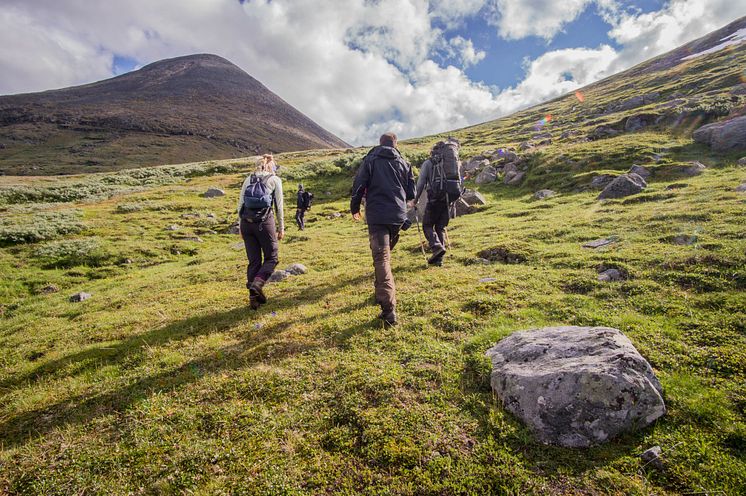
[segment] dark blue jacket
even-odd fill
[[[368,224],[377,224],[400,225],[407,219],[407,201],[415,199],[415,182],[411,166],[407,163],[396,148],[385,146],[377,146],[368,153],[358,171],[353,186],[350,209],[353,214],[360,212],[361,199],[366,198],[366,218]]]

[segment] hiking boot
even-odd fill
[[[249,300],[250,308],[253,310],[258,310],[260,306],[260,304],[255,295],[254,295],[250,293],[249,296]]]
[[[385,326],[395,326],[398,324],[396,314],[393,310],[389,312],[381,312],[377,317],[382,320]]]
[[[249,290],[250,296],[253,295],[259,304],[266,304],[267,300],[266,296],[263,291],[263,287],[265,283],[264,279],[260,279],[256,278],[251,284]]]
[[[441,247],[436,249],[432,256],[428,260],[428,264],[438,266],[442,266],[442,260],[446,252],[444,248]]]

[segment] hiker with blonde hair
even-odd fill
[[[268,301],[263,288],[279,261],[279,242],[284,236],[284,217],[282,180],[274,174],[277,167],[271,154],[266,154],[257,160],[256,170],[244,180],[239,197],[237,210],[240,220],[240,233],[243,239],[248,260],[247,275],[247,286],[251,308],[255,310]],[[273,205],[276,212],[276,219],[273,210]]]

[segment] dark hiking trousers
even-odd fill
[[[306,210],[304,209],[297,209],[296,212],[295,219],[298,226],[300,230],[304,230],[305,224],[304,218]]]
[[[396,303],[395,288],[395,284],[391,268],[391,251],[395,246],[398,241],[400,225],[368,224],[369,238],[373,259],[375,275],[375,282],[374,282],[376,302],[380,305],[384,313],[388,314],[395,311]]]
[[[427,202],[422,221],[423,232],[428,242],[432,253],[436,253],[445,249],[446,245],[445,234],[445,228],[449,222],[449,207],[447,201],[439,201],[435,202]]]
[[[252,223],[241,218],[241,231],[249,263],[247,269],[247,289],[256,278],[266,281],[270,277],[279,261],[279,244],[277,238],[274,213],[271,211],[266,220],[260,223]]]

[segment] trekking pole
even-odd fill
[[[448,232],[446,227],[444,227],[444,235],[446,242],[448,251],[450,252],[452,248],[451,247],[450,239],[448,235]]]
[[[418,217],[417,209],[418,208],[414,207],[415,218],[415,222],[417,226],[418,234],[419,238],[420,246],[423,256],[427,259],[427,256],[424,249],[423,239]]]

